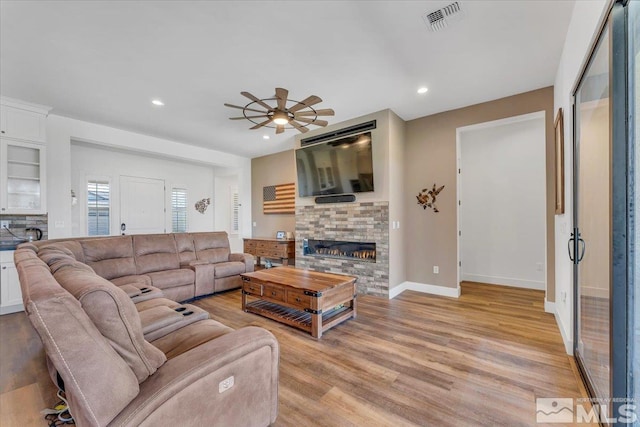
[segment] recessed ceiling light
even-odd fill
[[[157,106],[163,106],[165,105],[164,102],[159,99],[154,99],[150,102],[154,105]]]
[[[270,137],[269,135],[263,135],[263,139],[267,140],[271,138]]]
[[[420,87],[417,91],[418,94],[423,94],[427,92],[428,90],[428,88],[426,87]]]

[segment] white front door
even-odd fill
[[[120,176],[120,212],[121,234],[143,234],[166,233],[165,208],[165,187],[164,180],[125,176]]]

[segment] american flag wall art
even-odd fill
[[[287,184],[283,184],[263,187],[263,214],[295,214],[295,183],[289,183]]]

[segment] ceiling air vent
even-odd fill
[[[464,15],[463,11],[459,2],[454,2],[440,9],[423,14],[423,19],[426,25],[434,32],[442,30],[449,26],[453,22],[460,20]]]

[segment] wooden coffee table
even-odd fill
[[[242,297],[242,309],[303,330],[311,334],[314,338],[319,339],[325,331],[340,323],[356,316],[356,292],[355,277],[338,274],[324,273],[284,266],[241,274],[243,280]]]

